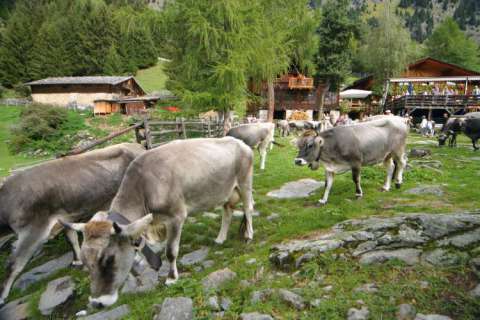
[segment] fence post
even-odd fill
[[[207,132],[209,138],[210,138],[212,137],[211,132],[211,125],[210,118],[208,118],[207,126],[208,130],[208,134]]]
[[[146,141],[146,149],[148,150],[152,148],[152,138],[150,128],[148,123],[148,119],[146,117],[144,120],[145,135]]]
[[[187,139],[186,130],[183,116],[181,119],[181,127],[182,131],[183,139]]]

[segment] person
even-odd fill
[[[428,120],[427,122],[426,116],[422,116],[422,120],[420,124],[420,132],[422,136],[425,136],[427,134],[427,130],[428,130],[427,126]]]
[[[435,125],[434,121],[430,120],[427,121],[426,135],[430,137],[433,137],[435,133],[434,131]]]
[[[432,91],[433,95],[440,95],[440,89],[438,85],[439,84],[436,84],[433,89]]]
[[[473,95],[477,96],[480,95],[480,88],[478,86],[477,84],[474,88],[473,93],[472,91]]]

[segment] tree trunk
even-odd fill
[[[275,106],[274,86],[273,81],[274,80],[269,80],[268,83],[268,110],[267,121],[269,122],[273,122]]]
[[[232,118],[233,112],[229,110],[227,110],[222,112],[223,116],[224,133],[222,134],[225,136],[232,126]]]
[[[317,86],[317,99],[318,119],[316,120],[320,121],[324,119],[324,106],[325,96],[328,91],[330,87],[330,83],[328,82],[326,82],[326,83],[322,90],[320,85]]]

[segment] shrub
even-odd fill
[[[13,87],[16,94],[16,96],[20,97],[27,98],[31,96],[31,91],[29,86],[26,86],[22,84],[20,84]]]
[[[87,128],[81,115],[76,112],[67,110],[63,108],[40,105],[33,105],[25,108],[21,113],[19,124],[11,129],[12,137],[10,141],[10,148],[13,153],[33,151],[40,149],[50,152],[61,152],[68,151],[77,141],[72,137],[77,131]]]
[[[6,88],[1,85],[0,86],[0,97],[1,99],[4,95],[6,91]]]

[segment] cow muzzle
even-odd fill
[[[307,165],[307,161],[303,160],[305,159],[299,158],[295,158],[294,162],[296,166],[297,165],[299,166],[303,166]]]

